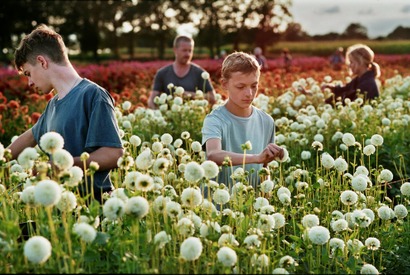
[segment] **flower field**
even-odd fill
[[[37,94],[28,87],[26,79],[9,69],[0,69],[0,273],[120,273],[187,274],[404,274],[410,270],[410,224],[408,213],[410,206],[410,73],[408,67],[410,56],[379,56],[376,60],[382,68],[381,97],[365,105],[361,99],[334,106],[324,104],[325,95],[319,88],[322,83],[346,81],[349,77],[345,71],[332,71],[326,59],[315,57],[295,57],[291,73],[285,73],[280,60],[269,60],[270,69],[262,72],[259,95],[253,104],[269,113],[275,119],[277,144],[285,148],[285,158],[270,162],[264,170],[245,172],[240,168],[236,169],[231,182],[220,185],[213,180],[219,169],[216,164],[206,159],[200,143],[202,122],[211,109],[203,98],[184,101],[176,95],[159,98],[159,111],[145,108],[155,70],[167,62],[113,62],[102,65],[78,65],[79,74],[107,88],[117,101],[116,114],[126,152],[111,175],[116,189],[110,194],[105,194],[102,206],[96,200],[89,204],[77,194],[77,186],[84,183],[84,173],[91,174],[99,167],[97,163],[84,172],[71,164],[70,158],[61,147],[54,149],[60,161],[53,167],[48,166],[48,156],[36,147],[24,150],[17,160],[10,160],[10,154],[5,148],[14,136],[20,134],[37,120],[49,97]],[[221,60],[195,60],[209,72],[218,94],[217,106],[227,99],[218,81]],[[261,185],[254,189],[247,180],[249,173],[259,173]],[[58,135],[49,133],[48,139],[60,145],[64,142]],[[309,91],[308,96],[297,91],[299,84]],[[211,189],[211,196],[204,198],[203,187]]]

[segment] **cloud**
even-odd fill
[[[370,8],[366,9],[364,9],[359,11],[358,14],[363,15],[369,15],[373,14],[373,10]]]
[[[325,9],[321,9],[323,10],[319,11],[319,14],[333,14],[340,13],[340,9],[339,6],[333,6]]]
[[[402,7],[404,8],[401,9],[401,12],[406,13],[410,13],[410,5],[406,5]]]

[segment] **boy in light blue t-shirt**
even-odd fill
[[[213,161],[221,166],[228,156],[233,167],[224,165],[222,166],[222,170],[217,177],[217,181],[231,187],[236,183],[231,177],[232,171],[239,167],[244,167],[245,170],[251,172],[253,167],[254,172],[249,174],[249,183],[256,187],[259,183],[258,171],[265,165],[275,159],[282,159],[284,155],[284,149],[274,143],[275,127],[273,118],[265,112],[252,105],[253,101],[257,95],[260,75],[260,65],[254,57],[244,52],[234,52],[226,57],[222,65],[221,73],[222,87],[228,91],[228,99],[225,104],[214,109],[211,113],[207,115],[204,121],[202,131],[202,143],[205,148],[207,159]],[[251,145],[245,153],[245,159],[242,145],[247,143]]]

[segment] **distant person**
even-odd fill
[[[193,56],[194,46],[194,40],[188,36],[180,35],[174,39],[173,46],[173,50],[175,57],[174,62],[159,69],[154,77],[153,86],[148,102],[148,107],[152,109],[158,109],[158,107],[153,100],[162,93],[171,94],[171,92],[168,88],[168,85],[172,83],[175,88],[179,86],[185,88],[184,97],[194,99],[197,90],[202,90],[211,107],[216,101],[215,92],[210,79],[203,79],[202,74],[205,70],[195,63],[191,62]],[[205,91],[203,91],[204,87],[205,83]]]
[[[219,57],[219,59],[223,61],[225,58],[226,58],[227,54],[226,50],[221,50]]]
[[[338,47],[335,52],[331,55],[329,59],[332,67],[334,70],[339,71],[341,70],[345,61],[343,50],[344,50],[343,47]]]
[[[367,45],[361,44],[356,44],[349,47],[346,52],[346,63],[349,69],[349,74],[355,77],[350,82],[344,85],[325,84],[321,86],[323,90],[328,88],[332,91],[333,95],[325,101],[328,103],[332,103],[338,100],[341,100],[343,104],[345,99],[348,98],[352,101],[356,99],[360,95],[364,96],[364,100],[368,100],[373,99],[379,96],[379,87],[376,80],[380,75],[380,67],[374,60],[374,52]]]
[[[284,149],[274,143],[275,133],[275,126],[273,118],[268,114],[252,105],[253,101],[257,95],[260,76],[260,65],[253,56],[243,52],[235,52],[228,55],[222,64],[221,73],[221,81],[223,88],[227,90],[228,94],[228,99],[224,105],[219,106],[206,116],[203,123],[202,132],[202,144],[205,148],[207,159],[213,161],[222,167],[217,180],[227,186],[232,187],[233,179],[230,178],[232,171],[239,167],[242,167],[245,162],[245,169],[250,172],[254,168],[254,173],[249,174],[249,181],[255,188],[260,181],[258,171],[265,165],[277,158],[282,159],[284,155]],[[246,151],[246,156],[244,159],[244,151],[242,147],[249,140],[252,148]],[[230,158],[233,167],[222,166],[226,156]]]
[[[292,62],[292,56],[288,48],[284,48],[282,51],[283,64],[286,72],[289,72],[291,68]]]
[[[80,77],[69,60],[66,47],[61,36],[45,25],[40,25],[29,34],[23,38],[15,52],[15,58],[14,62],[17,70],[27,77],[29,86],[36,88],[44,93],[55,93],[54,97],[48,102],[45,110],[34,126],[23,133],[7,147],[11,150],[12,158],[16,159],[25,148],[38,145],[42,136],[47,133],[53,131],[61,135],[64,140],[64,149],[68,151],[74,159],[74,165],[83,169],[84,165],[80,155],[84,153],[89,153],[89,157],[86,161],[87,169],[91,161],[98,162],[99,170],[94,173],[93,180],[87,179],[89,186],[93,181],[94,198],[101,202],[102,193],[111,191],[114,187],[110,178],[110,171],[117,167],[117,161],[123,154],[123,148],[116,119],[113,99],[107,90],[87,79]],[[85,196],[91,193],[91,186],[86,187],[79,185],[81,195]]]
[[[261,69],[267,69],[269,68],[266,57],[263,54],[263,52],[261,48],[260,47],[256,47],[254,50],[254,56],[255,58],[261,66]]]

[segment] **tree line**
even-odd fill
[[[341,34],[332,33],[320,36],[309,36],[298,23],[294,22],[290,10],[292,0],[219,0],[214,1],[202,0],[193,1],[187,0],[97,0],[93,1],[75,0],[2,0],[0,6],[0,23],[2,27],[0,34],[0,60],[7,60],[14,50],[22,36],[30,32],[37,24],[44,23],[51,26],[63,36],[64,40],[69,48],[77,48],[81,54],[90,54],[96,62],[99,58],[99,50],[108,48],[114,57],[120,57],[120,49],[126,49],[129,57],[133,59],[136,47],[144,47],[156,49],[157,58],[163,59],[165,55],[165,50],[172,46],[172,41],[176,34],[176,27],[190,21],[198,32],[194,37],[197,45],[207,48],[210,56],[216,56],[222,49],[223,45],[231,44],[233,50],[238,50],[241,43],[260,47],[264,50],[268,47],[282,40],[290,41],[317,40],[329,40],[349,38],[367,38],[367,29],[359,24],[353,23]],[[409,28],[395,30],[395,35],[401,37],[409,34]]]

